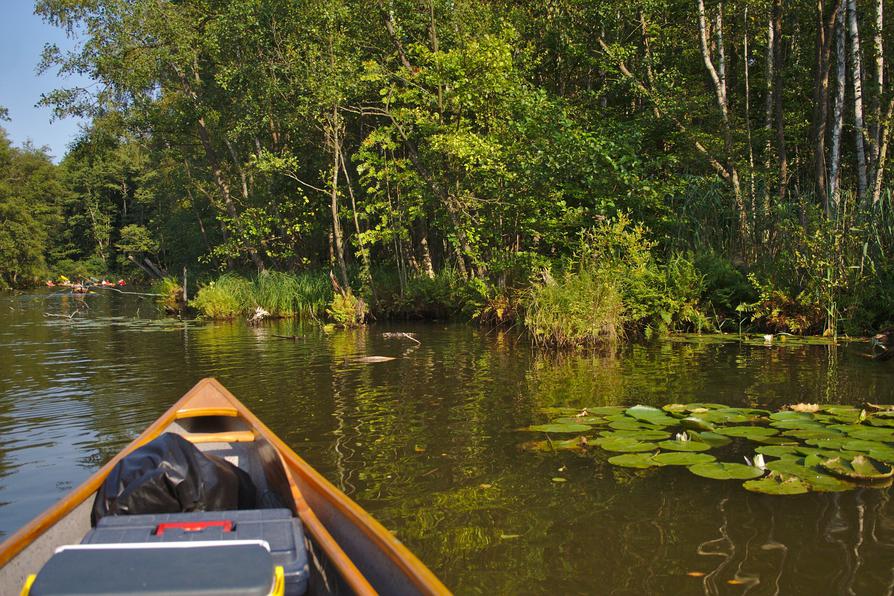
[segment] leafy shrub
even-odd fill
[[[441,271],[431,278],[426,275],[411,276],[402,289],[396,276],[389,276],[379,273],[374,277],[376,292],[376,310],[387,317],[421,318],[434,319],[450,318],[459,314],[473,317],[485,304],[488,298],[488,287],[482,279],[465,280],[458,272],[448,268]]]
[[[809,299],[803,291],[793,296],[782,289],[776,287],[770,282],[761,282],[755,274],[750,274],[749,278],[758,292],[758,298],[756,302],[740,307],[743,311],[750,312],[753,320],[760,322],[763,328],[775,332],[787,332],[797,334],[806,334],[821,331],[825,318],[825,313],[821,305]]]
[[[54,272],[58,275],[63,275],[72,280],[93,279],[103,277],[107,272],[107,264],[99,257],[95,255],[83,260],[77,261],[69,259],[64,259],[57,261],[53,267]]]
[[[632,331],[648,336],[656,332],[662,333],[684,327],[692,327],[699,330],[706,325],[706,319],[697,306],[705,284],[692,262],[682,255],[674,255],[665,263],[660,263],[653,253],[656,244],[647,238],[647,231],[641,224],[633,224],[627,215],[621,213],[616,219],[606,221],[582,234],[578,258],[580,271],[599,271],[607,279],[612,279],[623,301],[625,326]]]
[[[698,273],[703,278],[703,300],[712,306],[715,310],[724,315],[732,315],[740,304],[753,302],[758,298],[755,289],[743,272],[737,269],[729,259],[723,257],[712,251],[708,251],[700,254],[694,258],[693,263]]]
[[[156,303],[169,313],[176,313],[183,310],[183,288],[177,279],[171,277],[167,277],[154,282],[151,287],[151,293],[161,295],[156,297]]]
[[[328,309],[327,313],[332,320],[338,325],[345,328],[352,328],[362,326],[365,321],[367,314],[367,308],[365,303],[362,298],[355,297],[350,290],[343,293],[336,292]]]

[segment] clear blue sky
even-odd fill
[[[36,70],[45,43],[54,43],[64,50],[75,46],[77,42],[67,37],[64,31],[44,23],[40,17],[34,14],[32,0],[3,0],[0,12],[0,105],[8,109],[12,122],[0,122],[0,126],[5,128],[14,145],[20,145],[29,138],[37,147],[48,146],[57,163],[65,153],[67,145],[77,136],[79,120],[68,118],[50,123],[53,116],[51,109],[34,107],[42,93],[61,87],[86,86],[85,79],[61,78],[51,71],[38,77]]]

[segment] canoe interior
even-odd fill
[[[390,594],[448,594],[447,590],[427,568],[385,529],[302,460],[214,379],[204,379],[120,454],[59,503],[23,528],[0,546],[0,593],[17,593],[28,575],[39,570],[59,545],[79,543],[90,527],[90,513],[97,490],[113,466],[127,453],[165,432],[180,434],[192,442],[203,452],[221,457],[248,473],[256,487],[260,502],[274,501],[289,509],[304,522],[310,569],[309,594],[385,593]]]

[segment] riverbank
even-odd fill
[[[522,330],[539,346],[564,349],[596,346],[683,332],[781,333],[806,336],[871,335],[894,319],[885,290],[891,280],[881,274],[866,283],[850,285],[829,281],[774,282],[780,271],[759,273],[759,268],[736,268],[729,260],[716,254],[662,253],[645,228],[622,215],[582,234],[573,258],[548,260],[541,258],[522,259],[472,275],[447,267],[436,272],[350,269],[340,283],[328,269],[295,273],[267,271],[252,277],[230,272],[200,285],[188,306],[203,318],[217,320],[247,318],[261,313],[266,317],[315,319],[349,328],[370,320],[453,319]],[[170,304],[181,290],[176,281],[170,280],[159,286]]]

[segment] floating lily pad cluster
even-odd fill
[[[524,449],[543,451],[573,450],[580,453],[609,452],[608,462],[619,467],[642,469],[681,465],[697,476],[719,480],[740,480],[748,491],[779,495],[850,490],[862,486],[889,486],[894,475],[894,406],[867,405],[867,409],[841,405],[795,405],[776,412],[751,408],[737,408],[711,403],[668,404],[662,408],[640,405],[631,407],[607,406],[579,410],[559,407],[543,409],[543,413],[554,418],[548,423],[531,426],[521,430],[546,433],[546,439],[524,443]],[[728,453],[753,450],[753,458],[746,457],[744,462],[720,461],[712,450]],[[569,439],[558,439],[551,435],[578,435]]]

